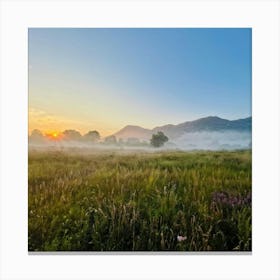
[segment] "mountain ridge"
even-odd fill
[[[141,140],[147,140],[151,138],[152,134],[162,131],[165,134],[171,139],[174,139],[178,138],[186,133],[208,131],[220,131],[218,132],[231,130],[234,131],[250,131],[252,128],[252,117],[242,118],[234,120],[229,120],[221,118],[217,116],[208,116],[191,121],[187,121],[176,125],[170,124],[155,127],[152,129],[143,128],[143,127],[135,125],[128,125],[113,134],[117,139],[137,138]]]

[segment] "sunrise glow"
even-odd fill
[[[63,134],[60,132],[55,132],[57,131],[53,132],[46,133],[47,138],[50,140],[54,141],[58,141],[63,139]]]

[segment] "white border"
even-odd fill
[[[157,279],[280,279],[279,265],[280,261],[279,254],[279,169],[279,76],[279,1],[224,1],[134,1],[29,1],[1,1],[1,187],[0,200],[1,219],[0,258],[0,279]],[[253,255],[177,255],[173,256],[133,255],[108,256],[88,255],[55,255],[28,255],[27,247],[27,34],[27,27],[253,27]]]

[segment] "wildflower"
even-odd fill
[[[180,242],[184,241],[188,238],[186,236],[182,236],[178,235],[177,237],[177,241]]]
[[[239,196],[241,195],[230,195],[229,193],[225,192],[216,192],[212,194],[212,205],[214,204],[224,206],[234,207],[247,206],[251,206],[251,193],[249,193],[244,197]]]

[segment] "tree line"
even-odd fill
[[[118,144],[138,145],[149,144],[146,141],[142,142],[137,138],[132,137],[125,140],[121,138],[117,139],[115,135],[111,135],[106,137],[101,141],[101,137],[100,133],[96,130],[88,131],[86,134],[82,135],[79,131],[71,129],[66,130],[61,133],[57,134],[58,133],[43,134],[39,129],[34,129],[31,133],[29,138],[30,143],[41,143],[45,142],[49,140],[56,141],[60,140],[69,141],[83,141],[93,143]],[[167,136],[162,132],[160,131],[155,134],[153,134],[150,140],[150,145],[154,147],[161,147],[169,140]]]

